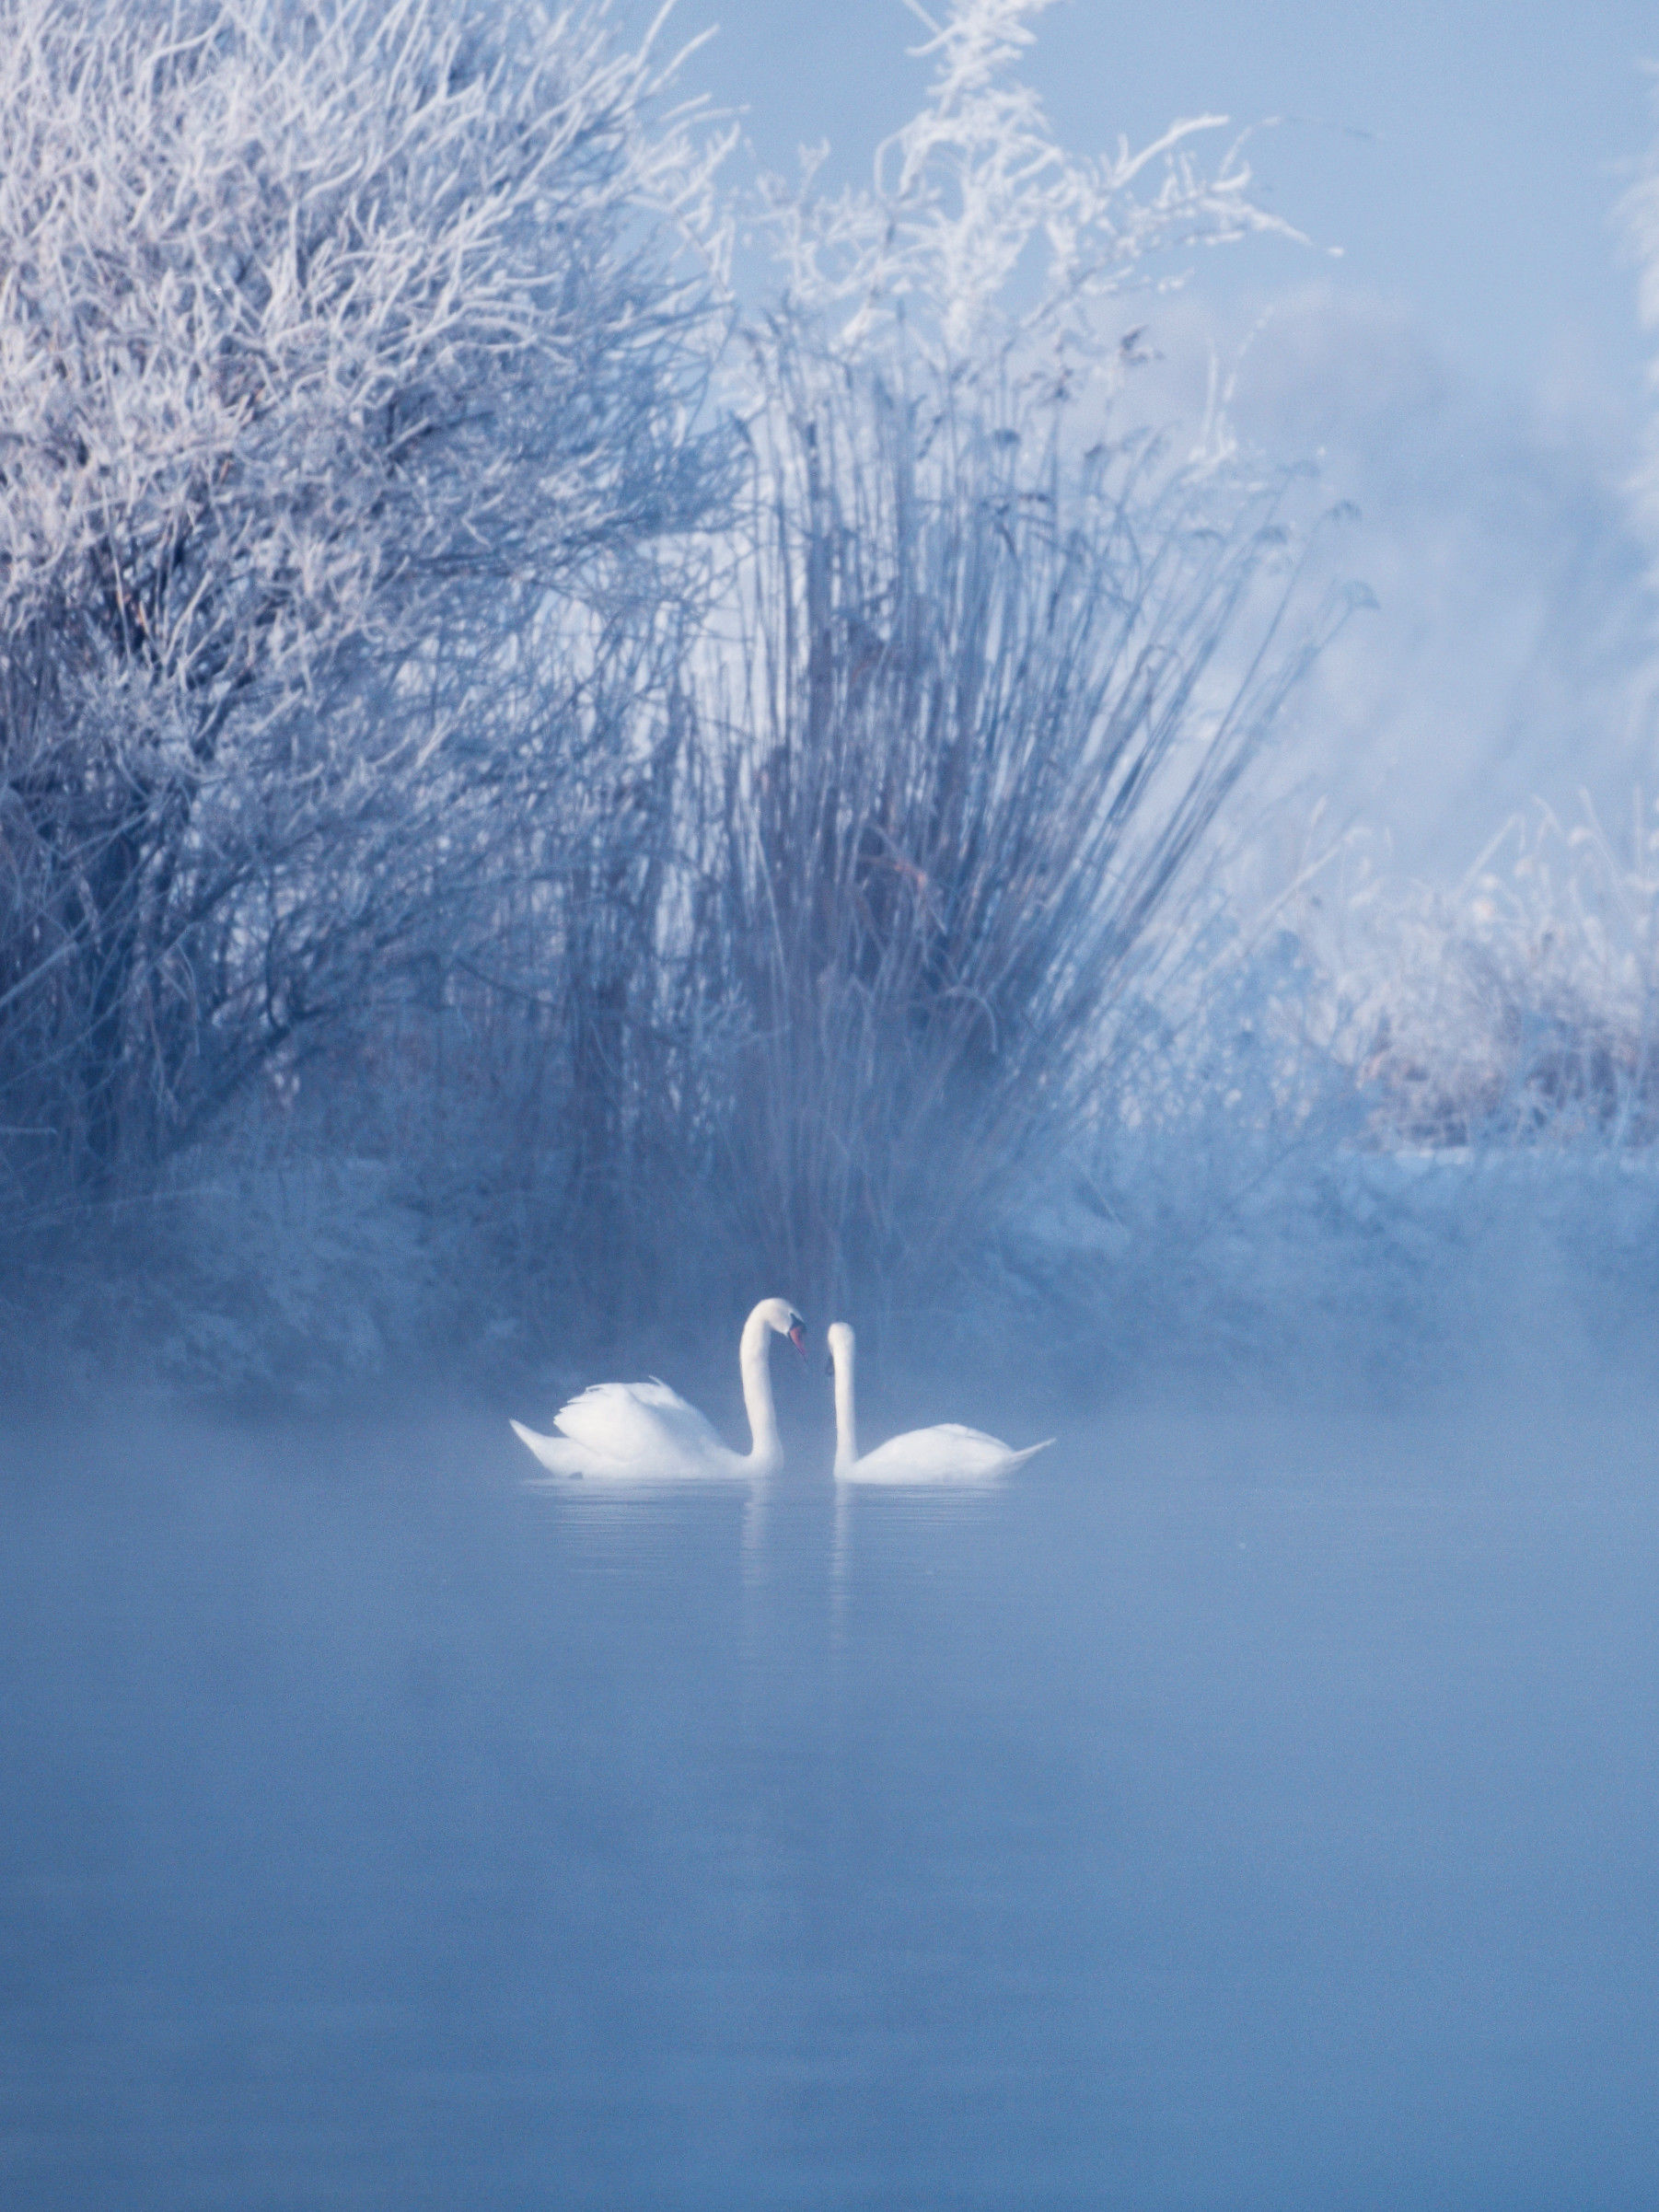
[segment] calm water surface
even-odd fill
[[[1073,1437],[992,1495],[835,1499],[814,1470],[770,1487],[612,1496],[592,1483],[536,1491],[500,1424],[180,1431],[138,1418],[77,1435],[14,1434],[1,1458],[0,2202],[23,2212],[574,2207],[1120,2207],[1128,2212],[1327,2212],[1329,2207],[1646,2208],[1659,2195],[1659,1430],[1605,1407],[1449,1430],[1335,1421],[1123,1419]]]

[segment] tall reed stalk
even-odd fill
[[[906,1297],[988,1233],[1036,1160],[1087,1106],[1109,1058],[1113,1010],[1175,919],[1205,834],[1347,603],[1339,594],[1302,605],[1305,568],[1285,527],[1285,485],[1174,469],[1146,439],[1068,453],[1065,409],[1017,398],[994,408],[922,371],[914,388],[880,368],[848,369],[782,323],[772,325],[769,402],[757,418],[748,531],[731,635],[702,670],[692,763],[699,842],[691,966],[708,1002],[727,1009],[725,1057],[702,1070],[706,1118],[735,1231],[798,1294],[836,1303],[854,1287]]]

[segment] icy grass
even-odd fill
[[[1445,889],[1398,881],[1381,871],[1361,840],[1327,854],[1286,907],[1310,975],[1306,1021],[1368,1100],[1370,1140],[1382,1146],[1517,1145],[1646,1150],[1659,1134],[1655,1019],[1659,1013],[1659,828],[1639,793],[1623,837],[1611,836],[1587,807],[1577,825],[1565,825],[1545,807],[1507,822],[1457,886]]]

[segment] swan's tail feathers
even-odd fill
[[[1009,1467],[1016,1465],[1029,1459],[1037,1453],[1051,1446],[1057,1440],[1051,1437],[1030,1446],[1011,1453],[1008,1463]]]
[[[546,1436],[534,1431],[516,1420],[511,1420],[510,1425],[516,1434],[546,1469],[554,1474],[579,1477],[583,1471],[581,1449],[568,1438]]]

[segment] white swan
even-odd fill
[[[662,1382],[596,1384],[568,1402],[554,1417],[559,1436],[540,1435],[515,1420],[511,1428],[547,1469],[558,1475],[624,1476],[629,1477],[763,1476],[775,1472],[783,1463],[769,1372],[770,1335],[784,1335],[804,1356],[804,1322],[786,1302],[774,1298],[761,1301],[749,1314],[739,1342],[740,1372],[752,1441],[748,1453],[738,1453],[725,1444],[703,1415]]]
[[[833,1475],[841,1482],[899,1485],[992,1481],[1056,1441],[1052,1438],[1018,1451],[987,1433],[952,1422],[899,1434],[860,1458],[857,1448],[854,1388],[855,1338],[852,1326],[837,1321],[828,1331],[830,1362],[834,1372],[837,1440]]]

